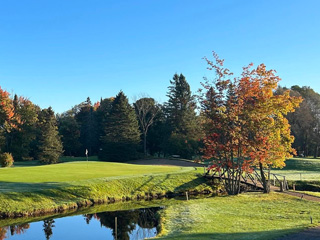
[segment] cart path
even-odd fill
[[[285,194],[301,198],[302,199],[313,201],[320,202],[320,197],[310,195],[303,193],[296,192],[292,191],[286,191],[281,193]]]

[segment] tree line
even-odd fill
[[[114,97],[102,99],[93,104],[89,97],[83,102],[60,114],[55,114],[51,107],[47,109],[42,109],[26,98],[15,95],[11,97],[9,93],[0,88],[0,148],[2,153],[11,153],[15,161],[23,161],[37,159],[44,163],[57,163],[60,155],[71,156],[84,156],[87,149],[90,156],[98,155],[100,160],[111,161],[126,161],[152,155],[164,157],[175,155],[190,159],[199,154],[201,133],[200,124],[200,118],[196,113],[196,100],[184,75],[175,74],[168,88],[168,101],[163,104],[157,103],[152,97],[143,97],[130,104],[126,95],[121,91]]]
[[[256,104],[259,96],[250,96],[252,102],[241,105],[239,99],[239,86],[235,83],[225,82],[220,79],[229,75],[226,69],[222,70],[207,59],[210,69],[217,71],[219,81],[214,84],[206,82],[202,83],[203,91],[193,94],[184,74],[175,74],[170,81],[167,94],[167,102],[160,104],[150,97],[142,97],[131,104],[125,94],[121,90],[115,97],[105,98],[93,104],[89,98],[61,114],[55,114],[52,108],[42,109],[27,99],[16,95],[12,96],[0,87],[0,145],[1,153],[11,153],[15,161],[23,161],[38,159],[44,163],[56,163],[61,155],[70,156],[84,156],[87,148],[89,155],[96,155],[103,161],[127,161],[148,156],[166,157],[174,155],[190,159],[207,155],[213,158],[214,154],[208,155],[208,151],[213,151],[212,146],[219,148],[228,147],[227,136],[221,139],[207,137],[216,131],[221,138],[221,132],[230,134],[230,132],[216,128],[225,124],[225,128],[234,130],[233,137],[244,134],[249,125],[237,126],[231,124],[239,124],[230,117],[238,118],[247,114],[253,120],[257,115],[249,115],[248,109]],[[309,87],[293,86],[289,89],[282,87],[275,88],[269,87],[267,93],[273,92],[274,96],[285,96],[288,91],[291,97],[301,97],[303,101],[294,113],[288,110],[287,119],[294,137],[293,146],[300,156],[319,156],[320,130],[320,95]],[[261,68],[255,71],[255,75],[264,74],[272,74]],[[256,122],[250,125],[251,129],[261,127],[261,118],[258,126]],[[273,124],[270,119],[264,121],[264,125]],[[250,76],[248,68],[243,74]],[[262,90],[257,88],[249,90],[253,92]],[[211,149],[206,148],[210,141]],[[243,112],[237,112],[241,106]],[[249,80],[246,84],[253,84]],[[281,103],[276,103],[274,108]]]
[[[184,158],[191,158],[199,154],[201,133],[200,124],[200,118],[196,113],[196,104],[195,97],[192,93],[189,85],[184,75],[175,74],[170,82],[167,95],[169,100],[163,104],[157,103],[152,97],[142,97],[131,104],[125,94],[121,91],[114,97],[102,99],[93,105],[89,98],[84,102],[57,116],[59,129],[65,151],[65,155],[74,156],[83,156],[86,148],[91,155],[98,155],[100,160],[113,161],[126,161],[143,157],[150,155],[163,156],[178,155]]]

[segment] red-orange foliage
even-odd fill
[[[290,132],[290,126],[285,116],[288,112],[292,112],[298,106],[302,99],[295,97],[290,97],[288,91],[281,95],[274,95],[274,92],[280,79],[274,70],[266,70],[264,63],[251,70],[253,64],[243,68],[242,76],[238,78],[230,78],[233,74],[227,69],[223,67],[223,60],[220,60],[217,54],[213,53],[215,63],[206,58],[208,69],[216,72],[217,77],[214,82],[210,82],[206,79],[202,84],[203,88],[199,90],[201,94],[200,99],[206,132],[206,136],[204,139],[204,158],[208,159],[212,159],[217,166],[226,170],[228,177],[234,180],[230,186],[226,186],[229,193],[234,194],[238,193],[240,189],[240,177],[243,172],[251,172],[254,166],[258,166],[264,176],[263,169],[268,169],[272,166],[277,167],[283,167],[285,159],[291,156],[296,151],[290,147],[294,139]]]
[[[0,126],[3,130],[8,131],[10,131],[11,128],[14,127],[13,119],[14,115],[14,109],[12,101],[10,98],[10,94],[6,91],[0,88]]]

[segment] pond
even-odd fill
[[[136,239],[134,240],[149,238],[156,236],[157,232],[158,220],[155,213],[164,207],[152,207],[148,208],[142,208],[118,211],[108,211],[92,213],[92,209],[88,209],[90,213],[68,216],[47,217],[39,221],[21,223],[0,227],[0,240],[6,239],[15,240],[50,240],[77,239],[77,240],[88,239],[110,239],[127,240]],[[78,214],[76,212],[72,214]]]

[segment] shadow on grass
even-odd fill
[[[10,182],[0,181],[0,193],[13,192],[31,192],[43,190],[52,189],[64,188],[65,187],[71,186],[71,185],[67,183],[55,182],[36,183],[16,182]]]
[[[139,160],[135,160],[127,162],[128,164],[143,165],[165,165],[170,166],[187,167],[203,167],[203,165],[202,164],[184,160],[174,159],[141,159]]]
[[[131,192],[133,193],[137,191],[142,191],[143,187],[147,186],[153,181],[155,181],[154,185],[161,185],[170,178],[171,174],[166,174],[164,178],[160,180],[161,179],[156,179],[156,181],[154,176],[149,176],[147,180],[137,188],[133,191]],[[149,192],[152,192],[154,189],[154,187],[150,187],[149,185],[148,190],[149,188]]]
[[[174,191],[177,192],[185,191],[189,189],[194,189],[201,185],[205,183],[207,183],[208,180],[203,177],[203,176],[199,174],[197,178],[183,184],[177,187],[176,187]]]
[[[179,234],[175,235],[177,236],[172,236],[168,235],[168,236],[160,237],[157,239],[178,239],[199,240],[206,239],[227,240],[272,240],[270,239],[279,240],[298,240],[307,239],[320,240],[320,229],[309,229],[303,232],[304,228],[291,228],[293,229],[276,230],[266,231],[252,232],[230,233],[201,233]]]
[[[84,199],[89,198],[91,191],[90,187],[87,186],[71,185],[67,183],[57,183],[53,182],[49,183],[20,183],[4,182],[0,182],[0,201],[8,201],[9,206],[7,207],[11,208],[11,207],[15,208],[15,206],[10,206],[10,204],[17,204],[18,209],[20,209],[20,204],[27,204],[23,208],[29,207],[33,205],[33,203],[42,202],[45,204],[51,203],[61,204],[61,203]],[[8,210],[2,209],[0,211],[6,211]]]
[[[319,159],[310,159],[309,162],[307,158],[307,160],[299,159],[300,158],[294,159],[295,158],[287,160],[286,161],[286,166],[283,168],[281,170],[290,170],[309,171],[320,171],[320,163]],[[280,170],[281,169],[274,169],[276,170]],[[310,161],[311,160],[313,161]]]
[[[98,156],[92,156],[88,157],[88,159],[85,157],[62,157],[60,158],[58,163],[55,164],[66,163],[71,162],[82,161],[84,162],[88,160],[89,161],[99,161],[97,157]],[[12,167],[25,167],[42,166],[47,165],[49,164],[42,163],[38,160],[31,160],[29,161],[18,161],[14,162],[14,166]]]

